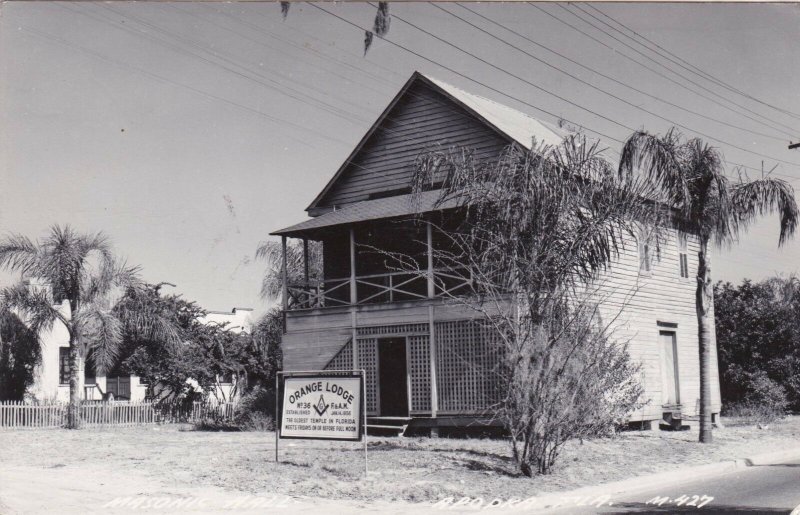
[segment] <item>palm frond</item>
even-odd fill
[[[737,184],[733,189],[731,196],[731,202],[733,218],[737,229],[745,228],[759,216],[774,212],[778,214],[780,223],[779,245],[783,245],[794,233],[797,227],[799,214],[793,188],[786,181],[770,177]]]
[[[662,201],[685,212],[689,210],[690,189],[684,163],[682,162],[683,148],[680,143],[680,133],[673,129],[662,136],[653,135],[644,131],[637,131],[626,140],[621,152],[618,170],[621,175],[630,175],[640,173],[654,184],[660,187],[662,194]]]
[[[266,262],[267,268],[262,279],[261,292],[262,298],[269,301],[276,299],[281,295],[282,287],[282,279],[283,255],[282,246],[279,241],[264,241],[259,243],[256,252],[256,258]],[[298,242],[288,243],[286,249],[287,273],[290,283],[299,283],[304,280],[305,270],[305,262],[303,245]],[[322,278],[322,248],[318,242],[308,241],[309,258],[309,279],[318,280]]]
[[[91,356],[98,372],[102,374],[108,371],[116,364],[122,340],[122,324],[114,312],[106,307],[94,304],[84,306],[74,320],[75,327],[81,332],[77,340],[81,345],[81,352],[83,356]]]
[[[49,288],[37,287],[22,283],[0,290],[0,301],[3,309],[18,313],[32,331],[38,334],[51,329],[54,323],[59,317],[59,312],[53,305],[53,299]]]
[[[0,266],[12,271],[20,272],[24,275],[28,275],[31,271],[35,270],[39,263],[40,257],[39,249],[35,242],[25,236],[17,234],[13,234],[0,241]]]

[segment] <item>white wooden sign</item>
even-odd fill
[[[360,441],[363,431],[363,376],[359,374],[321,374],[315,375],[283,376],[279,421],[279,438],[292,438]]]

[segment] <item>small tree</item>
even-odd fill
[[[623,342],[617,342],[599,316],[597,278],[620,253],[627,241],[644,227],[656,227],[663,210],[650,201],[646,184],[634,178],[619,176],[604,158],[598,146],[577,135],[566,138],[560,146],[534,145],[531,151],[511,145],[496,162],[478,161],[470,150],[433,151],[420,157],[414,179],[414,192],[417,196],[431,188],[441,187],[436,207],[454,209],[459,213],[442,224],[460,221],[457,228],[441,231],[447,241],[435,256],[438,265],[457,270],[466,268],[472,295],[452,297],[480,313],[490,339],[496,340],[501,360],[492,371],[500,388],[498,403],[490,409],[511,433],[513,454],[523,474],[549,473],[564,443],[571,438],[585,436],[620,420],[637,406],[642,388],[636,383],[637,375]]]
[[[121,340],[121,321],[113,311],[116,295],[125,287],[134,287],[138,284],[137,269],[129,267],[114,257],[107,239],[103,234],[79,234],[69,227],[54,225],[47,236],[38,242],[21,235],[12,235],[0,241],[0,266],[19,273],[30,280],[5,289],[0,293],[4,306],[20,314],[32,331],[37,334],[51,328],[57,321],[65,326],[69,335],[69,378],[70,394],[67,428],[79,428],[79,414],[81,398],[81,380],[79,373],[87,356],[91,356],[98,371],[102,372],[114,365]],[[149,330],[170,329],[158,324],[147,324]],[[68,312],[63,309],[62,299],[68,303]]]
[[[674,208],[673,223],[680,231],[697,236],[699,240],[696,298],[696,308],[699,336],[700,390],[700,442],[708,443],[712,442],[711,408],[711,355],[713,323],[710,315],[713,305],[713,288],[709,247],[711,243],[726,245],[737,239],[740,232],[758,217],[773,211],[777,212],[780,218],[779,246],[793,235],[800,216],[792,187],[783,180],[769,177],[750,181],[744,179],[734,183],[725,176],[722,156],[719,151],[696,138],[684,141],[680,133],[673,129],[661,137],[642,131],[634,133],[625,143],[621,155],[619,169],[621,175],[631,177],[638,172],[651,182],[661,201]]]
[[[120,368],[141,377],[150,387],[150,394],[155,398],[174,397],[187,390],[187,380],[191,381],[206,394],[225,395],[219,387],[221,377],[232,377],[233,385],[231,396],[246,392],[256,385],[265,384],[269,386],[280,363],[279,346],[281,329],[279,316],[272,312],[266,315],[255,325],[252,334],[232,332],[223,324],[204,324],[199,321],[206,313],[194,302],[188,301],[177,295],[162,293],[163,283],[128,290],[115,309],[126,322],[123,327],[123,344],[120,356]],[[153,335],[152,331],[142,330],[143,322],[137,322],[137,314],[145,318],[169,321],[176,329],[181,345],[174,345],[171,341]]]
[[[800,294],[800,284],[793,276],[787,279],[775,277],[757,283],[747,280],[736,286],[729,283],[717,283],[714,288],[714,305],[720,373],[720,383],[723,405],[727,410],[747,399],[781,409],[782,402],[774,402],[765,386],[773,385],[776,392],[784,391],[791,409],[800,410]]]
[[[22,400],[28,387],[34,383],[34,370],[41,360],[41,348],[38,336],[15,314],[0,307],[0,401],[9,400]]]

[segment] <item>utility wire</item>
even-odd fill
[[[775,106],[767,102],[761,100],[731,85],[696,66],[651,40],[610,16],[590,3],[584,4],[607,19],[612,21],[658,49],[661,52],[648,48],[652,51],[656,53],[687,70],[708,80],[732,92],[784,114],[800,120],[800,115],[786,109]],[[677,61],[665,56],[664,53],[678,60]]]
[[[726,122],[670,102],[656,95],[646,92],[608,75],[599,70],[583,64],[534,40],[527,36],[483,15],[461,3],[454,4],[493,24],[523,39],[582,68],[613,82],[618,85],[646,96],[657,101],[705,119],[739,130],[783,142],[785,138],[764,133]],[[567,75],[589,85],[595,89],[600,89],[571,74],[565,72],[559,68],[525,51],[490,33],[484,29],[453,13],[444,9],[440,5],[430,4],[440,9],[494,38],[498,39],[538,61]],[[642,108],[623,100],[626,103],[640,109]]]
[[[396,14],[392,14],[392,18],[396,19],[441,42],[485,64],[543,92],[589,113],[630,131],[635,131],[635,129],[620,122],[595,111],[585,106],[576,103],[562,96],[548,90],[522,77],[496,65],[422,28],[415,24],[404,19]],[[367,1],[369,5],[375,5]]]
[[[289,126],[305,131],[311,129],[289,121],[263,112],[245,105],[212,94],[189,85],[177,82],[165,77],[136,66],[113,59],[105,55],[72,43],[64,39],[30,27],[22,26],[22,30],[36,37],[54,44],[67,47],[118,67],[134,71],[154,80],[189,90],[201,96],[228,104],[244,111],[258,115],[282,127]],[[316,148],[307,140],[300,139],[284,133],[286,137],[311,148]],[[319,136],[329,140],[343,144],[348,143],[320,132],[312,131]]]
[[[471,9],[460,3],[455,3],[460,7],[495,25],[500,27],[532,43],[581,67],[628,88],[675,107],[726,125],[746,131],[751,132],[769,137],[779,141],[783,139],[753,131],[718,120],[706,116],[684,108],[666,101],[635,88],[606,75],[601,72],[576,61],[533,40],[524,35],[505,26]],[[496,39],[498,39],[542,63],[547,65],[560,71],[562,70],[534,56],[479,27],[461,17],[434,4],[431,4],[486,34]],[[731,165],[741,168],[758,172],[761,171],[757,168],[726,160],[725,162]],[[800,180],[800,177],[776,173],[772,175],[782,176],[787,178],[791,181]],[[681,125],[654,114],[654,115],[676,125],[687,128]],[[570,74],[566,74],[571,77],[576,78]],[[646,112],[650,113],[649,111],[642,109]]]
[[[538,111],[546,114],[556,119],[562,119],[577,126],[581,126],[576,122],[570,120],[516,97],[497,89],[454,69],[440,63],[385,37],[382,40],[415,56],[423,60],[439,67],[494,92],[528,106]],[[307,3],[308,5],[317,9],[346,23],[362,31],[366,30],[357,24],[346,19],[313,3]],[[586,129],[607,139],[622,143],[623,141],[607,134],[587,128]],[[396,14],[391,16],[396,19]]]
[[[183,43],[189,47],[189,50],[159,38],[148,32],[115,23],[111,20],[95,16],[87,12],[75,11],[80,14],[109,24],[118,30],[122,30],[164,46],[180,54],[187,55],[210,65],[218,67],[228,72],[305,104],[313,106],[344,118],[352,122],[364,121],[347,111],[324,101],[305,95],[291,91],[283,90],[285,86],[269,77],[249,69],[216,52],[212,54],[214,58],[229,65],[219,63],[191,50],[193,48],[205,53],[210,53],[193,41],[165,30],[145,20],[134,15],[120,13],[110,6],[100,5],[98,6],[122,17],[127,18],[168,37]]]
[[[776,125],[797,133],[795,128],[770,119],[763,115],[731,100],[679,73],[669,67],[638,50],[579,15],[560,4],[559,7],[569,13],[613,39],[659,66],[669,71],[675,75],[709,93],[732,104],[738,108],[760,117],[768,120]],[[571,5],[571,6],[599,22],[609,27],[613,30],[617,30],[577,5]]]
[[[571,101],[563,97],[537,85],[472,53],[410,22],[393,13],[392,18],[400,21],[451,47],[484,63],[539,90],[547,93],[561,100],[592,114],[626,129],[632,132],[637,130],[623,123],[596,112],[586,107]],[[689,130],[717,142],[757,156],[769,159],[791,165],[800,167],[800,163],[796,163],[780,159],[738,146],[734,144],[696,130],[693,130],[683,125],[659,116],[662,119],[687,130]]]
[[[741,116],[764,126],[775,130],[791,137],[793,136],[794,132],[788,132],[778,127],[769,124],[736,110],[725,104],[719,102],[715,99],[693,89],[677,81],[642,62],[607,44],[603,41],[599,39],[552,13],[531,2],[526,2],[529,6],[552,18],[608,49],[616,55],[619,55],[658,76],[676,85],[737,115]],[[577,17],[578,16],[568,10],[567,12]]]

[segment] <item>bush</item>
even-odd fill
[[[626,346],[616,341],[602,326],[592,304],[586,304],[576,309],[564,305],[556,306],[540,324],[524,332],[524,337],[509,341],[502,350],[504,395],[498,415],[511,437],[513,457],[525,475],[549,474],[567,440],[610,436],[630,413],[642,406],[642,387],[639,381],[639,365],[632,360]]]
[[[236,411],[234,418],[234,422],[242,431],[269,431],[274,429],[275,398],[275,394],[274,390],[265,388],[261,386],[258,386],[243,396],[238,405]]]
[[[244,430],[236,424],[229,420],[216,416],[208,416],[210,417],[205,417],[194,423],[194,430],[199,431],[215,431],[234,432]]]
[[[789,403],[785,389],[781,385],[767,377],[763,372],[750,377],[747,383],[748,390],[743,400],[732,404],[726,410],[727,416],[737,419],[739,423],[765,426],[785,416]]]

